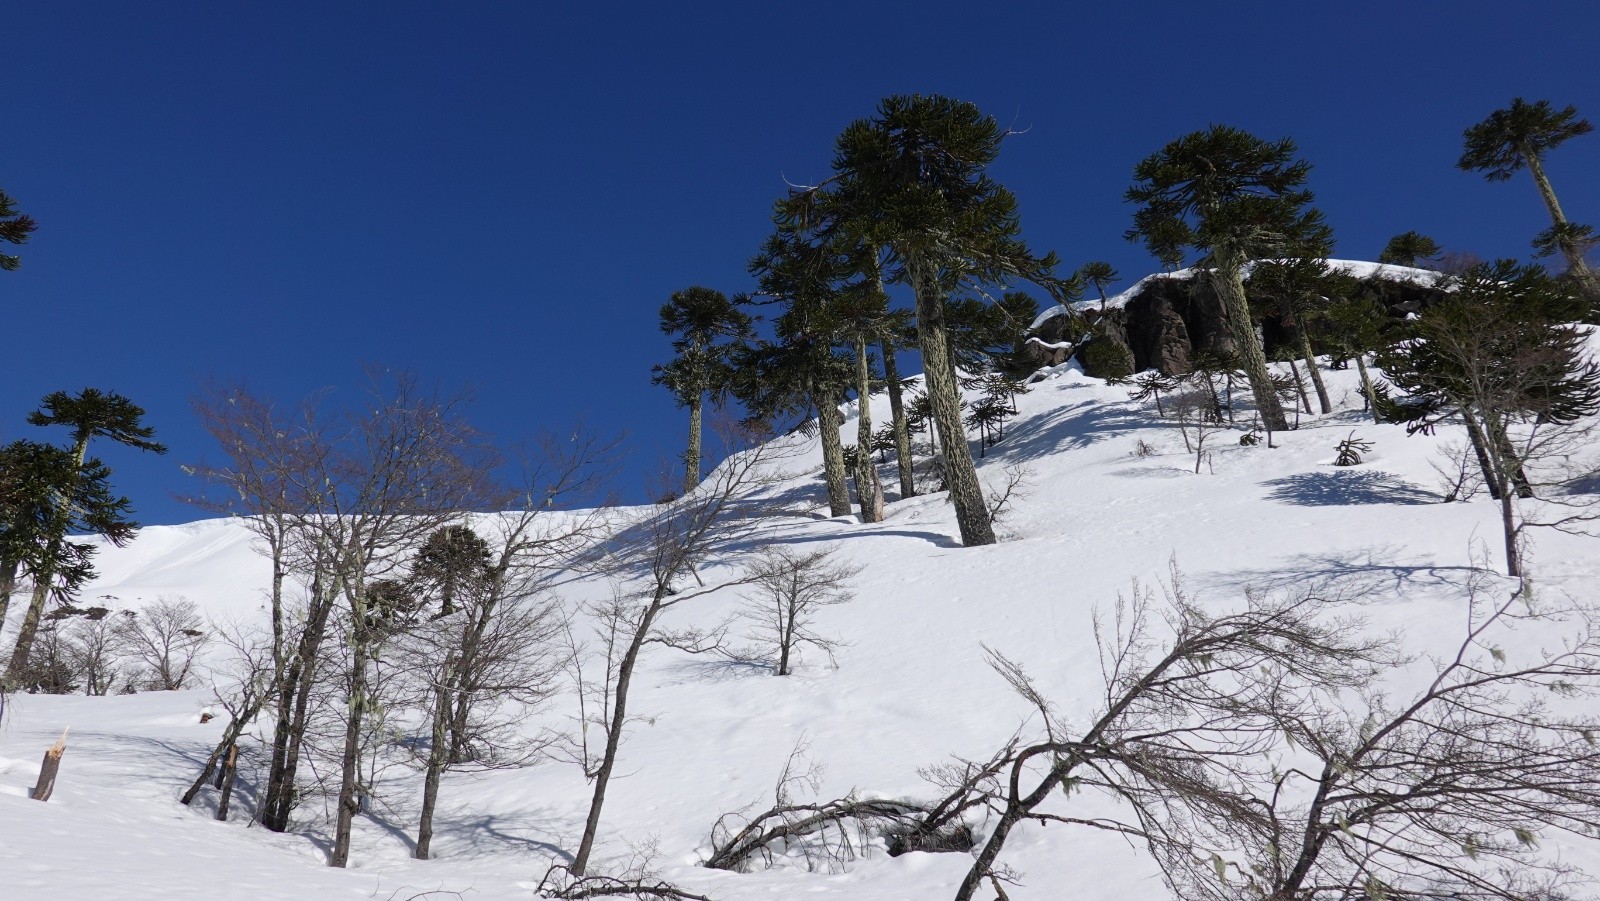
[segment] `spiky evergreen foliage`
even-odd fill
[[[1386,347],[1394,323],[1382,307],[1370,299],[1357,296],[1353,290],[1355,279],[1337,279],[1333,292],[1333,299],[1324,312],[1324,339],[1339,356],[1356,361],[1366,402],[1375,422],[1381,421],[1377,406],[1375,386],[1365,362],[1365,354]]]
[[[455,612],[457,600],[463,593],[480,589],[490,577],[492,555],[488,543],[470,527],[458,524],[443,527],[430,534],[411,560],[410,581],[416,590],[427,597],[437,597],[440,607],[439,616],[447,616]]]
[[[1517,423],[1532,429],[1570,424],[1600,411],[1600,366],[1587,358],[1585,331],[1570,324],[1584,306],[1583,299],[1539,268],[1502,260],[1476,266],[1450,281],[1451,293],[1409,324],[1407,339],[1379,353],[1376,360],[1402,398],[1379,393],[1379,402],[1390,420],[1407,422],[1409,432],[1425,430],[1444,417],[1458,416],[1464,421],[1492,492],[1500,499],[1506,528],[1508,572],[1520,573],[1512,515],[1512,492],[1529,497],[1533,492],[1525,468],[1538,445],[1530,440],[1515,446],[1508,430]]]
[[[1054,276],[1055,255],[1035,255],[1022,240],[1016,197],[986,174],[1008,132],[972,104],[940,96],[900,95],[882,100],[875,116],[851,123],[837,140],[833,176],[825,185],[795,193],[785,209],[790,222],[824,233],[869,234],[882,250],[882,272],[887,281],[910,284],[916,296],[917,330],[933,414],[945,446],[947,477],[964,545],[993,544],[995,537],[962,426],[959,395],[947,336],[946,299],[955,291],[1021,279],[1035,282],[1056,297],[1065,298],[1074,286]]]
[[[992,303],[971,297],[953,298],[946,301],[946,317],[950,352],[956,366],[977,378],[993,371],[1017,378],[1032,371],[1034,366],[1024,347],[1027,331],[1039,312],[1039,303],[1025,292],[1006,292]]]
[[[18,212],[15,200],[0,189],[0,241],[16,245],[24,244],[37,227],[37,223],[31,217]],[[16,255],[0,254],[0,270],[13,271],[20,267],[20,257]]]
[[[1296,257],[1277,260],[1264,260],[1254,266],[1247,284],[1252,306],[1274,315],[1295,330],[1297,356],[1304,362],[1314,384],[1321,413],[1328,415],[1332,410],[1329,394],[1319,369],[1312,343],[1312,332],[1320,323],[1325,311],[1327,287],[1331,272],[1324,260],[1308,257]]]
[[[1412,267],[1421,267],[1424,263],[1433,262],[1442,252],[1440,246],[1431,238],[1414,230],[1395,235],[1389,240],[1377,259],[1379,263]]]
[[[780,227],[749,265],[763,296],[784,305],[784,312],[773,320],[774,340],[745,343],[735,351],[732,390],[755,420],[770,423],[799,416],[803,432],[817,427],[821,440],[831,516],[848,515],[850,506],[840,434],[843,417],[838,407],[856,376],[851,361],[835,353],[836,333],[828,309],[838,298],[839,286],[854,272],[850,259],[828,244],[813,241],[795,231]],[[816,425],[809,418],[814,412]]]
[[[1096,289],[1101,302],[1100,310],[1104,311],[1107,301],[1106,288],[1111,284],[1121,279],[1120,274],[1114,269],[1110,263],[1103,261],[1092,261],[1083,265],[1076,273],[1076,277]]]
[[[1135,181],[1124,197],[1140,206],[1125,238],[1144,242],[1152,253],[1165,261],[1191,247],[1203,254],[1200,264],[1214,269],[1216,286],[1265,426],[1274,431],[1287,427],[1282,409],[1275,395],[1261,344],[1255,337],[1243,283],[1243,268],[1250,260],[1299,254],[1311,249],[1321,255],[1331,243],[1331,233],[1312,204],[1313,194],[1304,186],[1311,164],[1296,158],[1296,146],[1290,138],[1268,143],[1240,129],[1219,125],[1177,139],[1139,163],[1134,170]]]
[[[663,333],[673,337],[672,345],[678,355],[671,362],[654,367],[652,382],[667,387],[682,406],[690,409],[690,433],[686,450],[684,490],[689,491],[700,482],[703,404],[708,393],[716,403],[726,396],[731,376],[729,357],[735,342],[749,336],[752,326],[751,317],[720,292],[700,285],[673,293],[659,311],[659,325]]]
[[[109,529],[105,536],[123,541],[131,537],[135,525],[125,519],[129,502],[111,495],[108,485],[109,471],[100,461],[86,458],[89,441],[97,437],[157,454],[166,452],[165,446],[153,440],[154,430],[141,422],[145,410],[119,394],[88,388],[75,395],[57,391],[45,397],[40,410],[29,415],[28,421],[35,426],[65,425],[72,429],[72,447],[66,459],[52,464],[52,505],[48,522],[38,528],[41,547],[33,573],[34,587],[7,670],[6,682],[13,682],[25,669],[47,600],[81,584],[79,563],[87,563],[87,557],[74,553],[66,537],[70,532],[91,525],[89,502],[100,506],[99,523]],[[42,466],[46,455],[36,458]]]
[[[1534,239],[1534,246],[1542,256],[1560,252],[1568,263],[1569,271],[1593,305],[1600,304],[1600,284],[1583,256],[1597,241],[1592,227],[1568,222],[1544,169],[1544,154],[1572,138],[1593,132],[1593,125],[1579,117],[1573,105],[1556,111],[1547,99],[1529,103],[1518,96],[1507,108],[1494,110],[1485,120],[1464,130],[1464,151],[1457,164],[1463,171],[1480,171],[1488,181],[1506,181],[1525,166],[1530,172],[1550,215],[1552,226]]]
[[[52,542],[61,506],[67,507],[67,532],[75,534],[96,534],[119,546],[131,539],[137,524],[128,519],[129,499],[114,495],[109,484],[110,470],[97,460],[87,460],[81,467],[75,466],[72,453],[49,444],[20,440],[0,448],[0,621],[4,616],[18,576],[25,573],[37,579],[41,572],[54,572],[55,580],[51,587],[58,601],[65,602],[95,574],[90,563],[95,546],[71,541]]]

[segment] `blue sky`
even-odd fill
[[[173,452],[163,459],[101,449],[145,523],[179,522],[199,515],[170,497],[191,488],[179,466],[212,454],[187,405],[201,379],[246,380],[263,393],[289,401],[326,386],[353,393],[363,362],[412,369],[431,382],[475,387],[474,421],[507,443],[581,419],[599,432],[629,432],[632,455],[618,488],[638,500],[648,474],[679,449],[686,417],[647,378],[669,351],[654,314],[670,292],[699,282],[732,293],[750,287],[743,265],[766,234],[768,207],[785,185],[825,176],[835,134],[887,94],[919,92],[959,96],[1027,132],[1008,142],[994,173],[1018,194],[1030,244],[1060,253],[1066,267],[1106,258],[1130,281],[1156,268],[1140,247],[1123,241],[1131,210],[1121,199],[1134,163],[1172,138],[1215,122],[1298,141],[1343,257],[1373,258],[1390,234],[1417,228],[1454,250],[1521,257],[1547,219],[1527,178],[1496,185],[1454,169],[1462,130],[1513,97],[1546,98],[1600,121],[1600,77],[1592,63],[1600,9],[1592,0],[1519,4],[1464,2],[1228,3],[839,3],[727,5],[113,2],[15,4],[6,11],[0,185],[41,223],[17,273],[0,273],[6,342],[0,389],[0,440],[45,435],[22,421],[46,392],[95,386],[136,400]],[[1556,150],[1547,166],[1569,216],[1600,225],[1600,134]]]

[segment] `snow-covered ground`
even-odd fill
[[[1277,449],[1238,446],[1235,433],[1218,434],[1211,459],[1198,476],[1175,426],[1068,363],[1018,397],[1019,415],[979,465],[989,481],[1014,462],[1031,468],[1031,487],[1001,526],[1002,543],[971,550],[958,546],[952,509],[942,494],[891,503],[880,525],[826,517],[826,506],[766,521],[760,541],[830,549],[864,568],[854,582],[855,602],[822,611],[817,629],[846,640],[834,668],[813,654],[790,679],[657,648],[645,661],[619,769],[603,818],[601,856],[611,862],[652,851],[663,878],[720,900],[809,898],[878,901],[949,898],[970,862],[960,854],[869,855],[838,872],[808,872],[797,864],[741,875],[696,867],[718,815],[771,797],[775,777],[798,742],[823,769],[819,800],[847,794],[930,797],[916,769],[959,755],[985,758],[1028,722],[1028,709],[984,663],[984,644],[1022,663],[1060,708],[1081,718],[1092,711],[1100,685],[1089,616],[1137,579],[1158,583],[1175,561],[1193,593],[1205,604],[1237,604],[1245,587],[1289,592],[1317,584],[1368,597],[1364,611],[1374,630],[1403,629],[1414,649],[1443,648],[1461,634],[1464,585],[1485,553],[1492,571],[1500,564],[1496,508],[1490,500],[1442,504],[1431,462],[1457,434],[1411,436],[1365,417],[1353,372],[1325,372],[1338,410],[1279,437]],[[255,795],[247,784],[227,824],[175,802],[220,734],[222,720],[199,724],[207,690],[108,697],[14,697],[0,733],[0,899],[404,899],[437,889],[471,899],[527,898],[541,874],[578,844],[588,789],[576,767],[556,760],[517,770],[446,775],[432,862],[409,859],[422,780],[398,773],[382,785],[377,814],[360,819],[349,871],[324,866],[330,829],[306,815],[295,833],[277,835],[247,824]],[[220,619],[259,616],[267,568],[237,523],[211,521],[147,529],[126,549],[106,549],[97,562],[103,575],[85,594],[132,603],[184,595]],[[1136,846],[1104,832],[1020,826],[1003,858],[1023,878],[1012,899],[1157,899],[1165,896],[1153,866]],[[1542,592],[1600,598],[1600,546],[1593,538],[1538,534],[1530,559]],[[46,804],[27,799],[43,751],[66,726],[72,729],[55,796]],[[795,438],[794,488],[822,501],[816,442]],[[730,594],[675,611],[676,625],[715,622],[735,601]],[[1375,446],[1361,466],[1334,468],[1334,444],[1352,432]],[[569,724],[573,705],[561,699],[532,727]],[[573,600],[605,591],[603,584],[576,583]],[[1512,655],[1532,651],[1532,635],[1505,647]],[[873,415],[885,421],[888,401],[879,396]]]

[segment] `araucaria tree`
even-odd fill
[[[1295,330],[1297,348],[1315,387],[1321,414],[1332,412],[1331,400],[1317,361],[1311,338],[1312,324],[1320,318],[1324,308],[1324,284],[1330,275],[1326,263],[1316,257],[1300,257],[1259,262],[1252,272],[1248,284],[1253,298],[1267,305]]]
[[[653,382],[668,387],[681,404],[690,410],[690,425],[685,460],[684,492],[700,481],[703,407],[707,394],[718,402],[728,391],[730,340],[742,339],[750,335],[751,318],[720,292],[699,285],[673,293],[659,311],[661,332],[671,336],[677,356],[672,362],[654,367]]]
[[[0,241],[16,245],[24,244],[38,225],[31,217],[18,212],[15,200],[0,189]],[[0,254],[0,270],[13,271],[20,267],[21,261],[17,255]]]
[[[955,365],[951,355],[945,315],[946,299],[956,290],[1000,284],[1018,278],[1035,282],[1055,294],[1066,291],[1066,283],[1054,277],[1055,255],[1035,256],[1022,240],[1016,197],[986,174],[1008,132],[972,104],[940,96],[899,96],[883,99],[874,117],[851,123],[836,141],[835,174],[825,185],[797,192],[790,200],[790,214],[826,235],[841,232],[872,235],[882,248],[885,279],[910,285],[914,293],[917,331],[933,418],[944,446],[946,477],[964,545],[994,544],[995,537],[963,427]]]
[[[1544,170],[1544,154],[1570,139],[1593,131],[1593,125],[1578,117],[1575,107],[1569,106],[1557,112],[1546,99],[1529,104],[1520,97],[1514,99],[1508,108],[1495,110],[1485,120],[1464,131],[1464,151],[1457,164],[1462,170],[1482,172],[1488,181],[1505,181],[1525,166],[1530,172],[1550,215],[1552,226],[1535,238],[1534,245],[1542,256],[1560,252],[1567,262],[1571,276],[1581,285],[1591,305],[1600,304],[1600,282],[1587,264],[1583,254],[1597,242],[1593,227],[1568,221]]]
[[[1539,484],[1562,483],[1581,474],[1568,471],[1567,462],[1587,441],[1586,419],[1600,409],[1600,368],[1586,354],[1586,331],[1570,324],[1583,309],[1582,299],[1538,268],[1506,260],[1476,266],[1447,283],[1449,294],[1410,324],[1410,338],[1380,353],[1376,360],[1392,384],[1408,395],[1402,403],[1387,402],[1391,419],[1407,421],[1415,432],[1441,419],[1457,416],[1464,422],[1492,493],[1500,502],[1508,575],[1522,575],[1520,541],[1526,522],[1518,516],[1517,497],[1532,498]],[[1562,513],[1547,525],[1572,526],[1581,520]],[[1561,503],[1562,498],[1554,493],[1543,504]]]
[[[1311,164],[1295,158],[1297,146],[1288,138],[1269,143],[1239,129],[1219,125],[1177,139],[1139,163],[1134,170],[1135,183],[1126,191],[1126,199],[1140,205],[1126,238],[1141,241],[1162,260],[1191,247],[1204,254],[1200,264],[1209,267],[1264,426],[1278,432],[1288,426],[1274,389],[1261,342],[1256,337],[1243,282],[1246,264],[1252,260],[1291,255],[1303,248],[1327,246],[1332,240],[1319,211],[1309,206],[1314,196],[1304,186]]]
[[[810,412],[815,411],[822,452],[825,484],[831,516],[849,515],[851,509],[840,429],[844,421],[839,406],[856,373],[849,360],[834,353],[838,322],[829,309],[839,300],[839,283],[849,275],[849,263],[828,246],[781,226],[748,266],[757,279],[762,296],[784,305],[784,312],[774,320],[774,341],[746,344],[736,352],[733,390],[755,421],[771,424],[794,415],[804,417],[800,431],[810,433]]]
[[[5,675],[8,684],[19,677],[25,667],[47,599],[63,587],[57,579],[64,574],[62,565],[71,561],[66,536],[80,517],[99,516],[114,532],[101,532],[109,537],[119,530],[126,540],[135,524],[124,519],[128,501],[103,495],[98,513],[73,506],[85,486],[104,486],[108,472],[100,462],[86,457],[91,439],[101,438],[146,451],[165,454],[166,448],[153,440],[154,429],[141,423],[145,411],[121,395],[88,388],[75,395],[57,391],[44,398],[41,409],[29,415],[29,423],[39,426],[64,425],[73,429],[69,464],[50,488],[55,496],[47,523],[38,526],[39,550],[33,561],[33,592]],[[94,529],[94,522],[84,521]]]
[[[1430,262],[1439,257],[1442,251],[1438,244],[1431,238],[1413,230],[1396,235],[1390,239],[1378,257],[1380,263],[1412,267],[1419,267],[1422,263]]]

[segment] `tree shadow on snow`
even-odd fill
[[[1352,601],[1364,601],[1387,595],[1400,596],[1412,591],[1447,588],[1460,590],[1481,568],[1468,565],[1440,565],[1425,561],[1401,561],[1396,548],[1388,546],[1370,546],[1346,550],[1306,553],[1289,556],[1277,567],[1220,573],[1205,580],[1208,588],[1234,592],[1243,584],[1268,593],[1286,591],[1320,594]]]
[[[1440,502],[1438,497],[1392,474],[1376,470],[1351,469],[1302,473],[1264,482],[1270,489],[1267,499],[1300,506],[1399,505],[1420,505]]]

